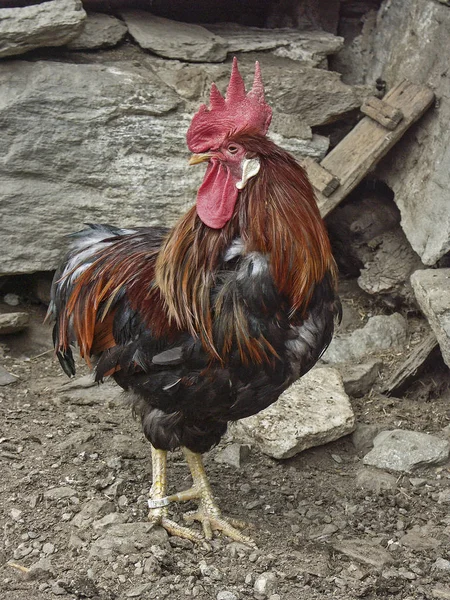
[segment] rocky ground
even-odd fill
[[[381,430],[403,429],[437,434],[426,438],[426,452],[450,438],[448,372],[439,360],[400,399],[384,396],[373,389],[362,398],[352,399],[357,424],[355,433],[329,444],[307,450],[288,460],[278,462],[251,448],[235,457],[236,441],[229,437],[205,457],[216,497],[226,513],[250,522],[247,531],[257,543],[257,550],[219,537],[205,547],[172,537],[146,523],[146,500],[151,481],[149,448],[121,393],[112,384],[90,387],[85,377],[79,383],[69,382],[59,369],[50,349],[50,330],[42,323],[43,307],[21,306],[31,314],[31,324],[26,333],[3,337],[4,367],[19,379],[0,389],[0,457],[3,475],[0,484],[0,520],[3,536],[0,552],[0,587],[6,600],[46,600],[58,595],[62,598],[125,599],[189,598],[227,600],[246,599],[391,598],[395,599],[450,598],[450,548],[449,535],[450,470],[447,462],[407,472],[376,469],[364,464],[374,436]],[[173,490],[188,487],[189,478],[180,453],[171,455],[170,480]],[[191,505],[172,508],[177,521]],[[368,310],[359,304],[355,315]],[[80,364],[80,376],[87,374]]]

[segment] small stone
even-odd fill
[[[440,557],[435,562],[432,566],[433,571],[434,570],[445,571],[445,572],[450,573],[450,561]]]
[[[445,504],[450,503],[450,488],[447,488],[438,493],[438,503],[441,504]]]
[[[403,536],[399,539],[401,544],[416,551],[431,550],[435,550],[442,544],[438,539],[431,537],[428,533],[418,526],[415,526]]]
[[[48,499],[59,500],[66,498],[69,498],[77,496],[78,492],[73,488],[66,486],[62,487],[52,488],[44,492],[44,497]]]
[[[162,527],[155,526],[150,523],[128,523],[110,526],[107,531],[92,544],[89,557],[94,558],[109,559],[112,553],[125,554],[130,554],[157,546],[167,542],[168,536],[166,531]]]
[[[277,583],[277,578],[274,572],[265,572],[259,575],[258,575],[253,586],[256,593],[266,597],[276,593]]]
[[[67,591],[56,582],[52,584],[51,588],[51,592],[55,595],[60,595],[60,596],[68,594],[67,593]]]
[[[333,523],[327,523],[329,524],[325,524],[317,533],[316,531],[310,535],[310,539],[319,539],[321,540],[326,538],[332,535],[338,531],[339,529],[337,525]]]
[[[375,437],[379,434],[382,428],[378,425],[372,424],[366,424],[358,423],[352,435],[352,442],[356,450],[360,454],[365,454],[373,448],[373,441]]]
[[[75,534],[71,533],[68,544],[69,548],[75,549],[79,549],[84,547],[85,545],[86,547],[86,542],[81,539],[80,537]]]
[[[239,469],[242,467],[242,463],[248,458],[250,451],[250,446],[247,444],[243,444],[233,443],[228,445],[224,448],[218,451],[214,459],[217,463],[222,464],[227,464],[236,468]]]
[[[193,542],[187,539],[174,536],[169,538],[169,542],[172,547],[176,547],[185,549],[190,550],[192,550],[194,546]]]
[[[107,466],[112,469],[119,470],[122,468],[122,462],[120,457],[111,457],[113,458],[108,458],[106,461]]]
[[[238,596],[230,591],[224,591],[219,591],[216,597],[216,600],[239,600]]]
[[[3,299],[4,303],[10,306],[18,306],[20,303],[20,298],[17,294],[11,293],[9,293],[5,295]]]
[[[397,487],[397,478],[393,475],[377,469],[366,468],[362,467],[358,472],[356,478],[356,485],[361,488],[379,494],[384,490],[395,490]]]
[[[441,586],[436,587],[432,589],[432,597],[437,599],[444,600],[450,600],[450,587],[446,587],[439,585]]]
[[[119,508],[123,508],[122,509],[128,506],[128,500],[126,496],[125,495],[121,495],[118,499],[118,504]]]
[[[12,313],[0,314],[0,335],[7,335],[22,332],[29,324],[29,317],[28,313],[21,312]]]
[[[83,505],[79,513],[75,515],[71,522],[76,527],[82,529],[86,528],[95,520],[116,510],[113,502],[101,499],[92,499]]]
[[[423,478],[410,478],[409,480],[412,486],[415,487],[423,487],[427,482],[427,480]]]
[[[200,571],[203,577],[208,577],[214,581],[218,581],[222,580],[223,576],[219,569],[213,565],[205,563],[203,560],[199,565]]]
[[[51,543],[45,543],[42,548],[43,553],[47,555],[50,555],[54,553],[55,551],[55,546]]]
[[[108,514],[101,518],[102,519],[97,520],[92,523],[92,528],[95,530],[100,530],[105,529],[113,525],[121,524],[125,522],[126,517],[120,513],[114,512],[109,514]]]
[[[155,556],[150,556],[144,560],[143,571],[146,575],[147,574],[151,581],[156,581],[161,573],[161,567]]]
[[[152,587],[152,584],[148,583],[147,583],[140,585],[126,592],[126,597],[131,598],[140,597],[141,595]]]
[[[120,478],[117,478],[113,483],[104,489],[104,493],[108,496],[116,497],[119,495],[121,495],[124,489],[125,485],[125,480]]]
[[[28,571],[25,575],[25,579],[30,580],[44,580],[50,578],[53,574],[53,570],[50,558],[42,558],[35,563],[31,565]]]
[[[389,553],[378,545],[362,539],[353,539],[336,543],[333,546],[336,550],[344,554],[357,561],[374,566],[379,569],[392,562],[392,558]]]
[[[361,397],[366,394],[370,390],[377,379],[380,371],[381,361],[376,360],[372,360],[358,364],[347,364],[343,367],[339,367],[343,380],[345,390],[348,395],[354,397]]]
[[[14,508],[12,510],[11,508],[10,514],[13,520],[17,521],[18,520],[19,520],[22,514],[22,510]]]
[[[363,459],[364,464],[386,469],[409,472],[417,468],[428,465],[440,464],[449,458],[450,445],[448,441],[441,439],[436,436],[408,430],[393,430],[381,432],[374,440],[374,447]]]
[[[18,377],[13,375],[7,371],[4,367],[0,365],[0,386],[4,386],[9,385],[16,382],[19,378]]]

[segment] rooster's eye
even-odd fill
[[[238,152],[238,147],[235,145],[229,145],[227,149],[229,153],[234,155],[235,154]]]

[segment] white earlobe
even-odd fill
[[[257,175],[260,169],[260,162],[258,158],[246,159],[245,157],[242,161],[242,176],[241,180],[236,183],[237,189],[242,190],[247,183],[249,179]]]

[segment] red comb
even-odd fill
[[[214,82],[211,87],[209,108],[203,103],[193,118],[187,134],[187,145],[192,152],[199,153],[220,147],[226,137],[231,134],[246,129],[258,132],[263,135],[267,133],[272,117],[272,111],[264,98],[264,90],[259,63],[255,63],[255,73],[252,89],[246,94],[244,81],[239,73],[236,56],[233,60],[232,72],[225,99],[221,94]]]

